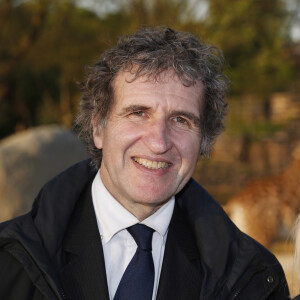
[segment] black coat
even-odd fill
[[[99,272],[105,277],[104,260],[99,236],[95,238],[94,248],[88,247],[89,256],[100,256],[99,264],[85,260],[81,260],[82,273],[77,269],[76,277],[70,270],[76,267],[74,257],[78,256],[92,234],[98,235],[95,217],[90,199],[90,185],[95,175],[95,171],[90,166],[87,160],[70,168],[46,184],[39,194],[30,213],[0,225],[0,299],[12,300],[25,299],[107,299],[107,291],[99,295],[91,294],[91,284],[84,277],[89,272],[83,269],[88,265],[93,269],[100,268]],[[176,197],[176,204],[169,230],[161,274],[157,299],[200,300],[223,299],[270,299],[279,300],[288,299],[288,288],[282,268],[276,258],[262,246],[239,230],[229,219],[217,202],[200,186],[191,179],[186,186]],[[84,226],[90,226],[86,235],[82,235],[82,240],[78,241],[79,233]],[[90,287],[80,296],[71,290],[84,290],[83,284]],[[78,252],[70,254],[66,252],[71,245]],[[70,275],[64,276],[61,270],[67,270]],[[104,283],[101,291],[108,289]]]

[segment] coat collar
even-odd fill
[[[69,294],[71,299],[109,299],[104,259],[102,245],[92,201],[91,192],[91,184],[89,184],[76,204],[63,241],[63,249],[65,263],[61,271],[61,275],[65,291]]]
[[[176,197],[178,204],[189,223],[190,227],[193,232],[201,258],[201,264],[205,275],[202,282],[202,286],[201,295],[201,299],[214,299],[217,292],[221,290],[229,290],[233,287],[228,285],[228,281],[230,277],[235,283],[238,278],[232,278],[236,274],[244,272],[251,258],[240,254],[241,231],[234,225],[220,206],[210,195],[205,189],[192,179],[191,179],[182,191]],[[241,263],[238,267],[239,272],[232,273],[232,269],[235,264],[237,256],[241,258]],[[253,253],[257,252],[250,245],[247,252]]]
[[[188,224],[184,217],[180,208],[175,204],[173,215],[170,223],[161,273],[160,277],[159,286],[157,297],[158,300],[171,299],[199,299],[200,287],[199,282],[201,282],[200,259],[200,255],[192,233]]]
[[[279,285],[279,276],[284,290],[284,295],[288,294],[288,290],[282,268],[276,258],[259,244],[251,238],[240,231],[228,217],[224,211],[216,201],[210,196],[208,192],[192,179],[191,179],[185,187],[176,197],[178,204],[187,220],[194,234],[201,258],[201,263],[202,269],[205,275],[203,278],[200,299],[226,299],[231,296],[235,289],[242,289],[257,272],[264,274],[265,278],[256,282],[256,290],[263,291],[261,299],[266,299],[274,290]],[[273,279],[272,284],[266,285],[267,274],[272,274]]]
[[[63,172],[50,181],[42,188],[33,205],[32,213],[31,213],[36,227],[50,256],[54,257],[59,249],[63,239],[72,213],[75,205],[88,184],[92,181],[95,176],[96,172],[91,166],[91,160],[88,159],[73,166]]]

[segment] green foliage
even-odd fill
[[[70,127],[78,102],[78,89],[75,83],[83,77],[84,65],[91,63],[106,47],[106,42],[100,33],[108,31],[96,14],[78,7],[71,1],[52,1],[40,0],[38,1],[23,1],[17,6],[11,1],[0,1],[1,26],[0,41],[1,46],[0,51],[0,137],[12,133],[16,130],[54,120]],[[42,119],[40,114],[41,110],[45,111],[44,106],[49,107],[50,102],[53,108]],[[113,39],[114,35],[107,34],[107,38]],[[51,116],[52,111],[55,116]]]
[[[232,92],[237,94],[252,93],[265,95],[275,91],[285,90],[288,86],[292,77],[292,72],[289,64],[287,55],[284,51],[284,45],[287,41],[287,34],[286,19],[287,15],[283,0],[266,0],[262,1],[258,0],[210,0],[210,5],[206,36],[215,44],[219,45],[223,51],[228,62],[230,70],[229,74],[232,81]]]
[[[240,135],[246,136],[252,140],[250,141],[259,141],[263,138],[272,136],[273,135],[280,130],[284,128],[284,124],[274,123],[267,120],[261,120],[257,121],[241,119],[242,118],[238,118],[236,119],[232,119],[229,126],[228,127],[228,132],[230,132],[231,136],[242,136]]]

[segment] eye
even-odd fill
[[[135,111],[131,114],[135,116],[140,116],[141,117],[145,116],[145,112],[141,110],[139,111]]]
[[[181,117],[175,117],[174,120],[176,123],[183,124],[183,125],[188,124],[188,122],[185,118]]]

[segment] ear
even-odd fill
[[[93,132],[93,138],[95,146],[99,149],[102,149],[103,147],[103,129],[100,129],[98,125],[98,122],[96,116],[93,116],[92,120]]]

